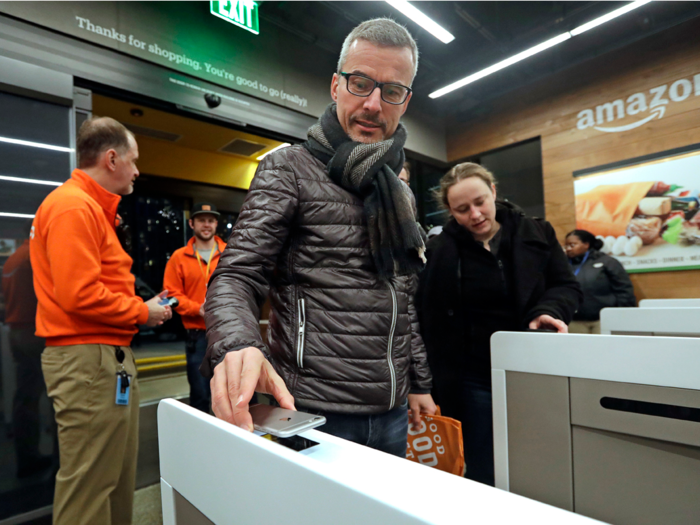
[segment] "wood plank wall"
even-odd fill
[[[669,102],[664,116],[633,130],[616,133],[607,133],[588,128],[580,131],[577,127],[577,116],[583,109],[594,109],[599,105],[642,92],[650,103],[649,89],[669,84],[684,77],[692,82],[700,73],[700,20],[696,19],[566,71],[529,87],[526,91],[494,103],[485,118],[450,124],[448,131],[448,158],[450,162],[536,137],[541,137],[546,217],[554,225],[560,240],[575,226],[573,172],[700,142],[700,94],[694,86],[691,95],[682,102]],[[631,275],[637,298],[675,298],[700,297],[700,271],[678,271]],[[641,119],[639,114],[606,125],[617,126],[631,123]]]

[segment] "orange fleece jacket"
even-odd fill
[[[206,329],[204,320],[199,314],[200,308],[205,299],[208,280],[205,276],[207,268],[207,263],[196,258],[194,246],[196,238],[192,237],[186,246],[175,251],[170,258],[165,269],[163,289],[169,291],[169,296],[178,298],[179,306],[175,309],[182,317],[183,324],[186,329]],[[215,237],[216,242],[211,255],[211,263],[209,267],[209,278],[214,271],[222,253],[226,245],[222,239]]]
[[[143,300],[135,295],[135,277],[130,271],[133,261],[123,249],[116,235],[117,208],[121,197],[104,189],[82,170],[74,170],[69,180],[49,194],[37,211],[33,224],[30,246],[30,253],[38,304],[36,320],[36,335],[45,338],[47,346],[65,346],[79,344],[103,344],[119,346],[129,346],[138,324],[144,324],[148,318],[148,309]]]

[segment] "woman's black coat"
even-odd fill
[[[497,217],[500,223],[504,213],[511,229],[512,279],[516,314],[521,331],[527,329],[529,323],[540,315],[547,314],[568,324],[582,300],[582,292],[552,226],[546,220],[526,218],[523,213],[509,205],[499,203]],[[434,386],[442,379],[448,380],[461,370],[459,365],[463,358],[466,337],[464,305],[468,303],[478,306],[479,297],[461,297],[459,248],[448,224],[441,234],[430,241],[427,248],[428,263],[420,276],[420,283],[416,301],[422,336],[428,352],[428,357],[434,376]]]
[[[584,299],[574,318],[576,320],[594,321],[600,319],[600,312],[603,307],[636,307],[636,300],[632,283],[624,267],[616,259],[591,248],[589,255],[578,274],[577,279],[581,286],[584,294]]]

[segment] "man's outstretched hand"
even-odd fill
[[[255,391],[273,395],[282,408],[295,410],[294,401],[284,382],[258,348],[248,347],[241,350],[227,353],[223,361],[216,366],[210,383],[212,395],[212,407],[215,415],[219,418],[252,432],[254,428],[251,416],[249,412],[249,403]]]

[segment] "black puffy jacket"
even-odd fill
[[[584,297],[582,305],[574,316],[574,320],[581,320],[592,321],[600,319],[600,309],[607,307],[635,307],[636,303],[633,286],[627,273],[619,261],[596,250],[590,249],[588,257],[577,275],[577,279],[583,290]],[[574,270],[578,267],[578,263],[573,265]]]
[[[413,298],[417,284],[417,277],[397,277],[386,283],[378,278],[371,254],[362,200],[331,181],[323,164],[301,146],[292,146],[266,156],[261,162],[227,246],[210,282],[205,305],[208,345],[202,372],[208,378],[227,352],[251,346],[262,349],[285,382],[298,406],[331,412],[360,414],[383,413],[400,404],[410,393],[428,393],[431,387],[431,378],[423,343],[419,333]],[[268,329],[268,348],[264,347],[258,324],[261,307],[270,291],[271,311]]]

